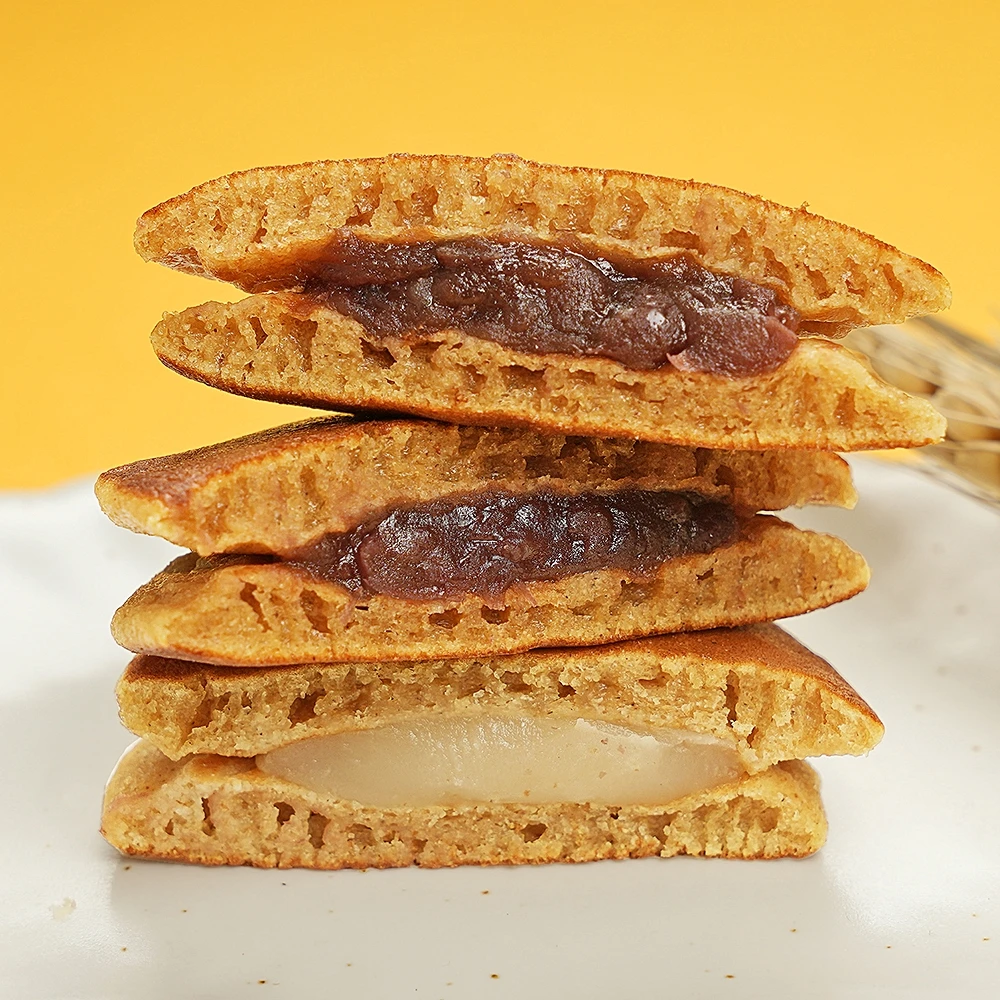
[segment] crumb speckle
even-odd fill
[[[497,979],[499,978],[498,974],[494,974],[496,973],[492,974],[491,975],[490,979]]]
[[[797,932],[797,928],[791,928],[790,931],[790,933],[795,933]]]
[[[267,981],[263,979],[259,979],[257,983],[261,985],[266,984]]]
[[[123,866],[123,870],[127,871],[131,869],[131,865],[127,864]]]
[[[727,979],[733,979],[735,978],[734,975],[730,974],[726,974],[725,977]]]
[[[49,909],[52,915],[53,919],[60,922],[66,920],[75,910],[77,905],[74,899],[67,897],[60,903],[50,905]]]
[[[186,908],[185,909],[181,909],[181,911],[179,912],[186,913],[189,911]]]
[[[985,943],[985,941],[989,941],[991,939],[988,937],[983,937],[982,939]]]
[[[121,946],[121,952],[125,952],[127,951],[127,947],[125,946]]]
[[[489,890],[482,890],[481,893],[483,895],[487,895],[489,894]]]

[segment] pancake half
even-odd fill
[[[356,321],[316,301],[289,293],[259,294],[233,304],[212,302],[163,317],[151,336],[156,353],[172,370],[216,388],[254,398],[336,410],[411,414],[457,423],[493,426],[532,426],[549,433],[632,439],[720,449],[812,449],[841,451],[920,446],[942,439],[946,423],[927,401],[909,395],[879,379],[860,356],[838,345],[814,338],[803,339],[783,364],[773,371],[741,378],[667,368],[632,370],[609,358],[527,353],[451,329],[429,334],[418,340],[374,338]]]
[[[949,303],[948,284],[932,267],[854,229],[728,189],[622,172],[553,167],[511,157],[404,156],[256,169],[209,182],[146,213],[139,221],[135,244],[144,258],[235,283],[257,294],[238,304],[211,303],[163,318],[152,338],[160,359],[182,374],[238,394],[334,409],[400,412],[477,425],[531,425],[550,431],[723,448],[810,448],[844,450],[922,445],[943,436],[943,421],[925,401],[913,400],[875,378],[853,355],[810,339],[935,311]]]
[[[251,757],[309,738],[356,732],[427,717],[478,716],[499,713],[545,719],[588,719],[637,728],[684,730],[720,739],[735,749],[744,768],[753,774],[783,760],[830,754],[860,754],[868,751],[881,739],[882,725],[867,704],[833,668],[772,623],[739,628],[675,634],[594,647],[540,650],[510,656],[409,662],[329,663],[253,669],[220,667],[150,656],[136,656],[121,678],[116,691],[123,723],[172,759],[200,753]]]
[[[739,519],[736,539],[706,552],[666,559],[647,577],[609,568],[515,586],[498,595],[467,594],[457,597],[415,600],[374,593],[361,597],[343,585],[288,562],[254,561],[254,557],[180,558],[132,596],[113,618],[112,632],[119,643],[132,651],[233,666],[259,666],[296,663],[462,657],[487,653],[509,653],[538,647],[590,645],[644,635],[747,624],[795,615],[848,598],[866,587],[869,573],[863,559],[838,538],[797,529],[768,514]]]
[[[802,761],[791,761],[712,789],[661,804],[624,806],[577,803],[490,803],[427,807],[376,808],[315,792],[258,770],[252,759],[197,755],[173,762],[150,744],[140,741],[124,755],[107,785],[102,820],[102,835],[126,855],[212,865],[251,865],[262,867],[350,868],[576,862],[613,858],[688,855],[739,858],[799,857],[815,852],[825,841],[826,825],[815,772]]]
[[[104,512],[120,526],[166,538],[203,556],[224,552],[283,553],[307,544],[326,533],[348,531],[376,513],[399,506],[491,489],[521,495],[544,490],[570,494],[628,489],[682,491],[725,502],[752,512],[817,502],[852,507],[856,498],[845,461],[828,453],[716,451],[642,442],[540,434],[529,429],[481,428],[411,420],[361,421],[330,417],[285,426],[189,452],[141,461],[103,473],[95,488]]]
[[[883,729],[876,715],[834,669],[771,624],[648,639],[583,650],[548,650],[508,657],[416,663],[330,664],[239,671],[142,656],[133,661],[117,688],[124,721],[145,736],[120,761],[106,791],[102,832],[123,853],[195,863],[324,868],[534,863],[685,854],[749,858],[804,856],[822,846],[826,828],[815,773],[798,758],[817,753],[865,753],[878,743]]]
[[[591,255],[653,260],[685,255],[712,272],[740,277],[776,291],[802,315],[802,332],[838,335],[856,326],[896,322],[948,306],[948,284],[934,268],[848,226],[723,187],[621,171],[553,166],[502,154],[488,158],[397,155],[370,159],[329,161],[253,169],[209,181],[146,212],[138,221],[135,242],[143,259],[235,283],[248,290],[295,286],[340,233],[382,244],[502,234],[556,246],[572,236],[580,250]]]

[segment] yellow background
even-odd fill
[[[867,230],[940,267],[953,281],[955,323],[988,332],[1000,294],[1000,194],[997,186],[1000,5],[994,2],[590,2],[323,2],[25,3],[8,10],[3,49],[3,345],[0,384],[3,452],[0,486],[39,486],[144,456],[178,450],[296,418],[300,410],[244,400],[189,382],[159,366],[147,335],[162,311],[235,295],[228,287],[141,263],[130,247],[134,219],[142,210],[207,178],[252,165],[408,151],[487,153],[510,150],[540,160],[631,169],[722,183],[816,211]]]

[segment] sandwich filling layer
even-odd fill
[[[287,556],[289,562],[360,593],[377,593],[404,599],[429,599],[473,594],[496,598],[517,583],[554,580],[582,572],[617,568],[642,577],[653,574],[663,561],[673,557],[708,552],[735,539],[739,523],[732,506],[691,494],[662,491],[622,490],[610,493],[568,496],[546,491],[523,494],[489,491],[398,507],[347,532],[329,534]]]
[[[774,291],[738,277],[712,273],[686,255],[646,262],[623,255],[596,257],[566,246],[474,237],[440,241],[380,242],[341,233],[316,255],[253,287],[257,290],[296,287],[353,318],[375,337],[411,339],[452,328],[527,353],[606,357],[636,371],[668,367],[737,377],[757,375],[776,370],[796,346],[800,315],[793,307],[781,302]]]
[[[586,719],[552,719],[496,714],[445,716],[382,725],[374,729],[313,737],[256,757],[259,770],[321,794],[382,808],[444,806],[472,803],[588,803],[600,805],[652,805],[668,802],[742,778],[745,774],[734,746],[714,737],[676,729],[642,729]]]

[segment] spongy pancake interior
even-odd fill
[[[530,425],[542,431],[635,439],[723,449],[784,449],[857,450],[927,444],[944,436],[944,422],[930,404],[883,383],[851,351],[819,338],[805,337],[779,369],[765,375],[731,378],[666,368],[638,373],[606,358],[535,354],[516,350],[454,330],[425,334],[416,342],[400,337],[378,342],[357,321],[295,293],[255,294],[237,303],[207,303],[176,314],[166,314],[151,336],[154,349],[168,367],[209,385],[244,396],[338,410],[395,411],[463,424]]]
[[[575,232],[594,253],[627,253],[640,257],[671,255],[683,250],[708,269],[736,275],[779,289],[815,328],[835,333],[875,322],[892,322],[945,307],[950,299],[947,283],[932,267],[848,226],[737,191],[711,185],[626,172],[540,164],[505,154],[484,158],[449,155],[402,155],[257,168],[210,181],[145,213],[137,225],[136,246],[143,258],[252,287],[297,260],[315,255],[338,230],[371,239],[447,238],[474,233],[518,233],[529,239],[560,240]]]
[[[712,735],[735,747],[746,771],[757,772],[780,760],[828,754],[864,754],[879,742],[883,729],[874,712],[832,667],[773,624],[738,629],[686,633],[581,649],[558,649],[487,658],[358,663],[343,662],[270,668],[227,668],[147,656],[135,657],[117,688],[121,717],[130,730],[152,742],[173,760],[195,753],[251,757],[315,737],[351,732],[419,718],[494,713],[549,719],[593,719],[637,729],[678,729]]]
[[[188,452],[140,461],[104,472],[95,489],[103,509],[116,523],[133,530],[159,535],[203,555],[221,552],[284,552],[306,544],[326,533],[348,531],[374,514],[394,507],[490,488],[520,494],[544,488],[569,495],[631,488],[686,491],[731,502],[742,510],[768,510],[814,502],[853,506],[856,498],[845,461],[829,453],[716,451],[629,440],[542,434],[526,429],[459,426],[415,420],[354,420],[327,418],[284,426]]]

